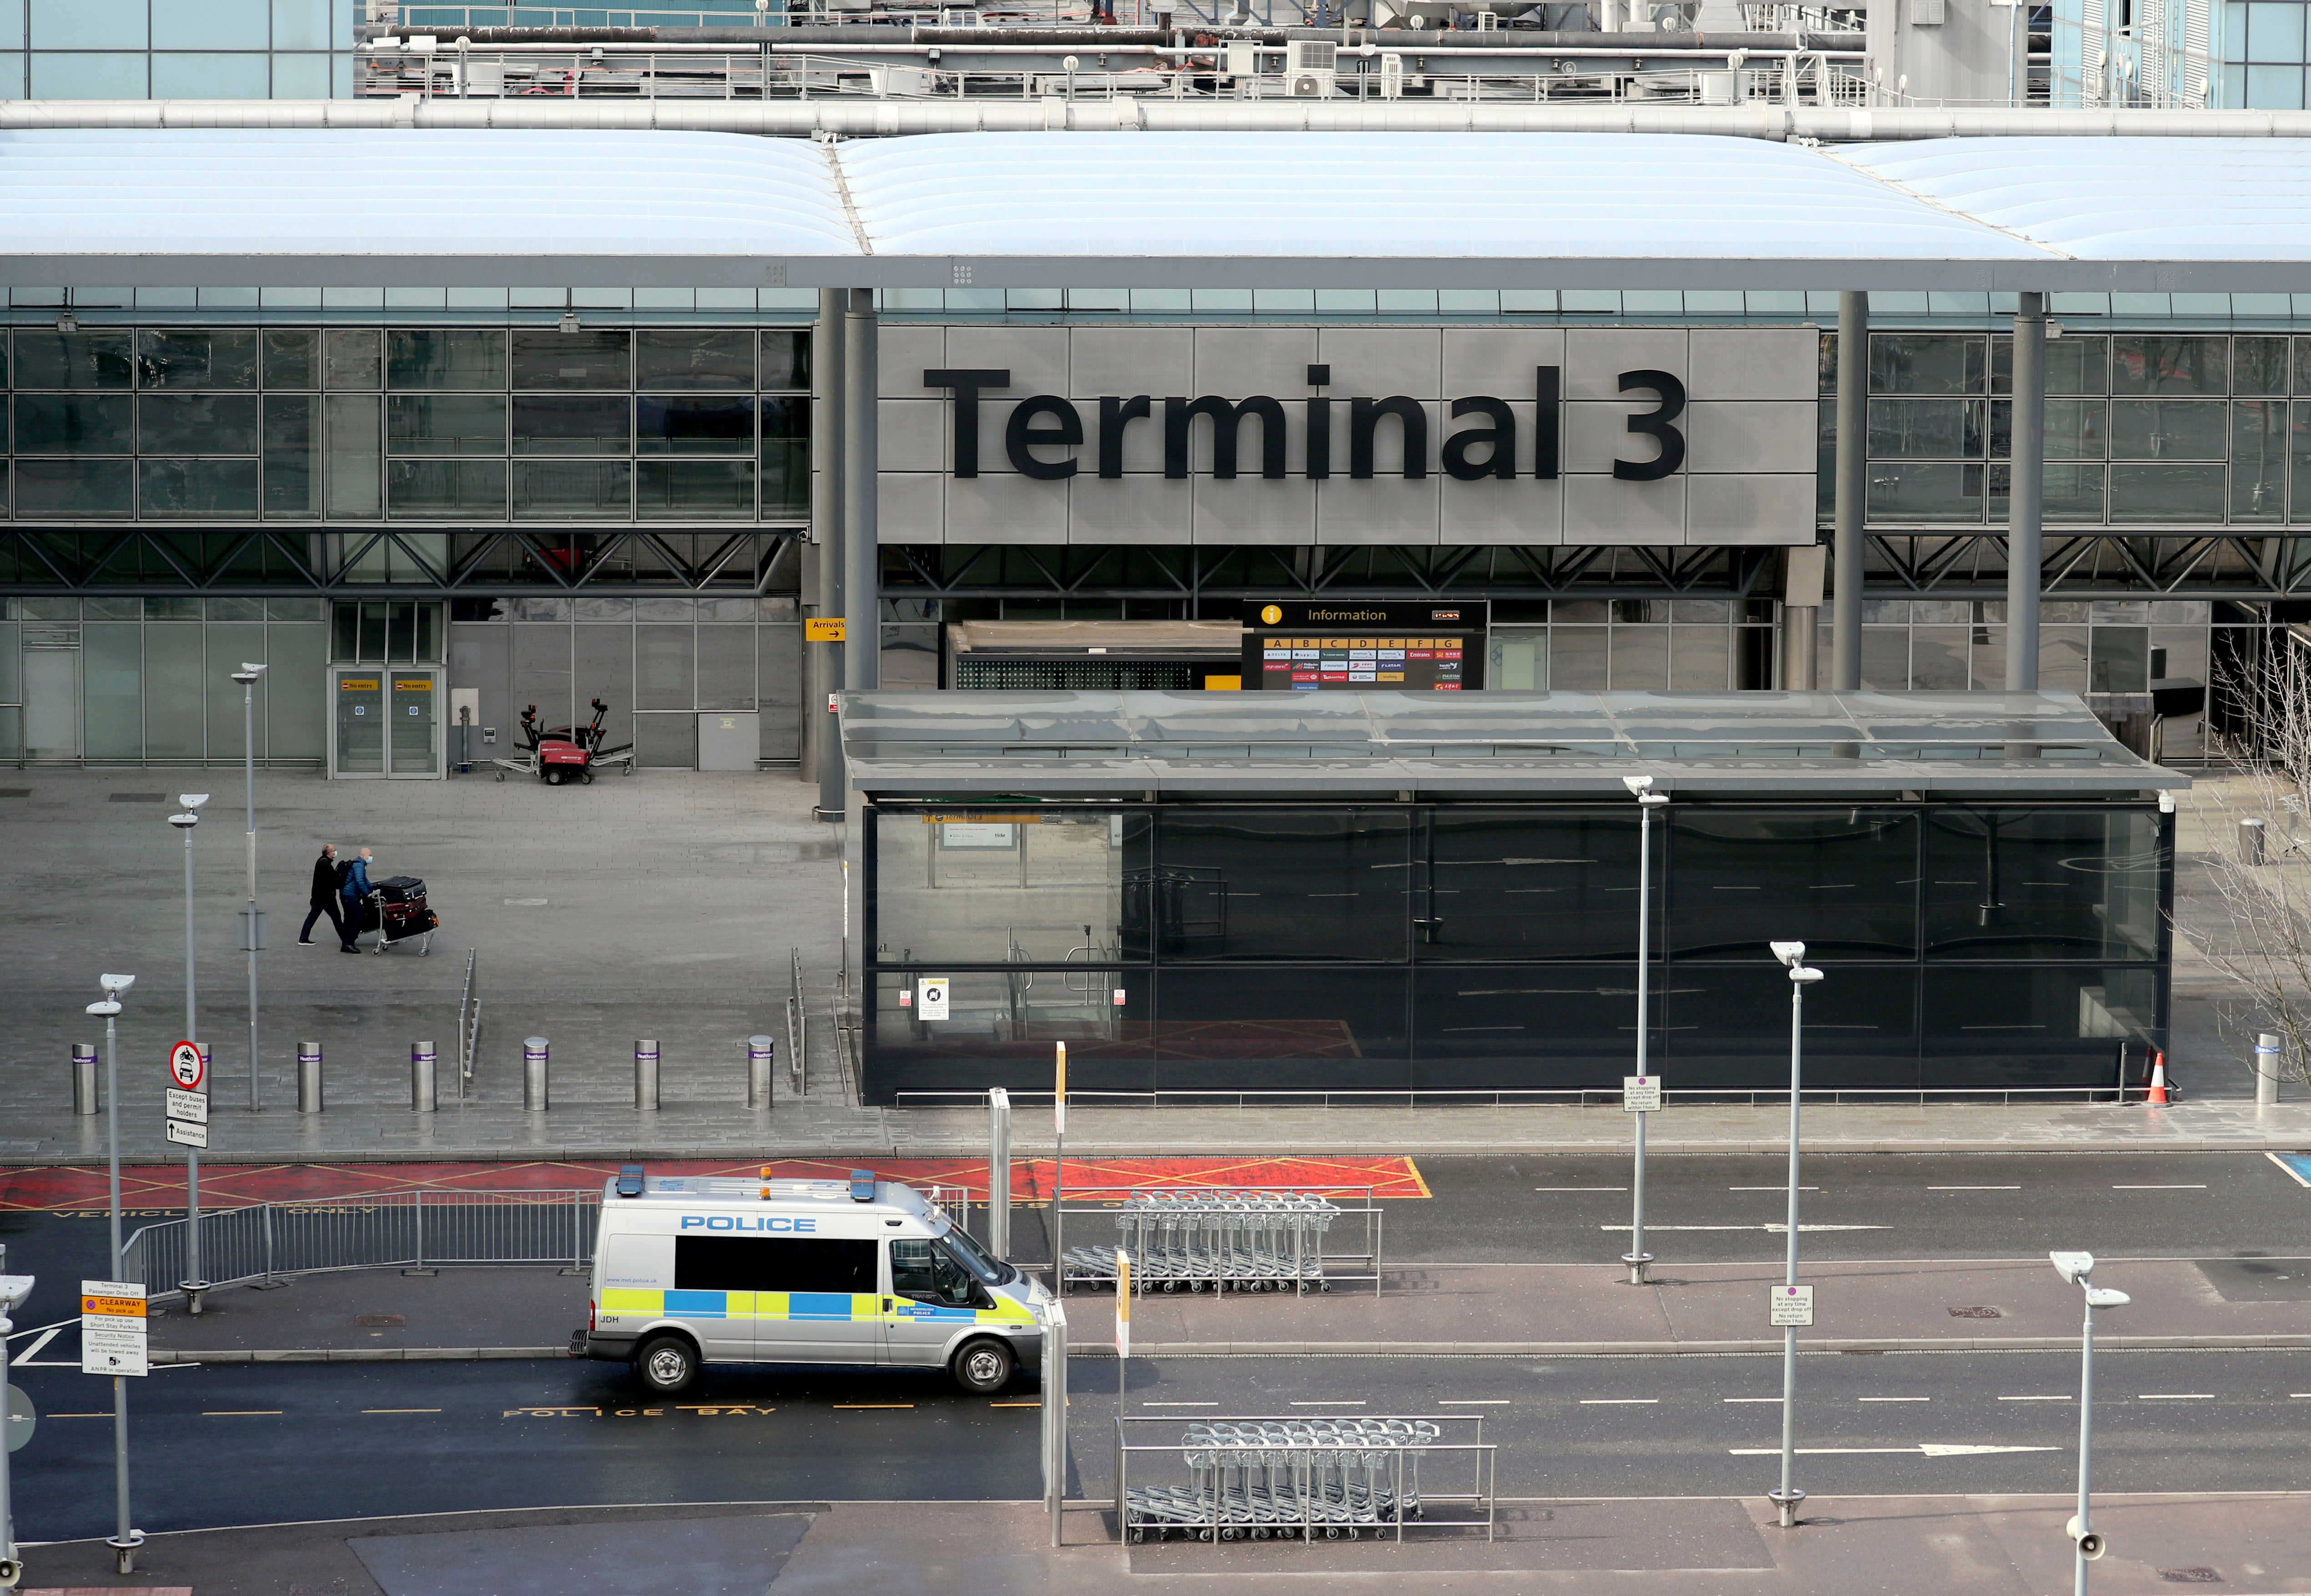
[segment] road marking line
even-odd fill
[[[2117,1190],[2204,1190],[2209,1188],[2203,1184],[2115,1184],[2109,1189]]]
[[[74,1418],[110,1418],[115,1416],[110,1412],[73,1413],[51,1413],[46,1417],[53,1419]]]
[[[1156,1408],[1202,1408],[1217,1407],[1217,1403],[1214,1401],[1150,1401],[1142,1403],[1143,1407]]]
[[[2311,1399],[2311,1392],[2289,1392],[2290,1398],[2298,1400],[2305,1399]]]
[[[2001,1395],[1997,1400],[2003,1401],[2068,1401],[2075,1399],[2064,1393],[2054,1395]]]
[[[2265,1156],[2300,1185],[2311,1188],[2311,1180],[2275,1152],[2267,1152]]]
[[[1030,1409],[1042,1407],[1040,1401],[1025,1401],[991,1402],[990,1408],[1000,1408],[1016,1409],[1025,1408]]]
[[[48,1327],[21,1353],[13,1361],[13,1366],[31,1366],[33,1358],[65,1327],[60,1324]]]
[[[1785,1184],[1774,1185],[1745,1186],[1730,1186],[1726,1189],[1730,1192],[1785,1192],[1789,1189]],[[1819,1192],[1821,1188],[1815,1186],[1801,1185],[1798,1189],[1801,1192]]]
[[[1780,1403],[1784,1399],[1778,1397],[1740,1397],[1722,1399],[1722,1402],[1729,1404],[1760,1403]]]
[[[1862,1402],[1930,1402],[1932,1398],[1924,1396],[1864,1396],[1858,1399]]]
[[[437,1408],[398,1408],[395,1409],[368,1410],[361,1410],[365,1414],[406,1414],[439,1413],[444,1410]]]
[[[916,1404],[909,1403],[853,1403],[850,1404],[832,1404],[833,1408],[839,1410],[911,1410]]]
[[[1512,1405],[1513,1399],[1438,1399],[1438,1405]]]
[[[1676,1232],[1718,1231],[1759,1231],[1770,1233],[1787,1234],[1787,1226],[1780,1222],[1753,1225],[1647,1225],[1648,1231]],[[1820,1224],[1801,1223],[1801,1233],[1888,1230],[1893,1227],[1881,1225]],[[1600,1231],[1631,1232],[1634,1227],[1628,1224],[1600,1225]]]
[[[1656,1405],[1660,1399],[1580,1399],[1580,1405]]]
[[[1930,1191],[2016,1191],[2021,1189],[2019,1184],[2002,1184],[1999,1185],[1929,1185],[1926,1189]]]
[[[283,1410],[204,1410],[201,1416],[207,1417],[251,1416],[281,1416]]]
[[[2138,1400],[2215,1400],[2215,1393],[2139,1393]]]
[[[1323,1406],[1333,1405],[1359,1406],[1367,1405],[1364,1400],[1327,1399],[1325,1400],[1295,1401],[1289,1404],[1295,1406]]]
[[[1536,1193],[1620,1193],[1627,1191],[1627,1186],[1562,1186],[1532,1188]]]
[[[2057,1451],[2058,1447],[1953,1444],[1919,1444],[1915,1445],[1865,1447],[1798,1447],[1793,1450],[1800,1454],[1824,1455],[1887,1454],[1914,1453],[1931,1458]],[[1780,1455],[1780,1447],[1729,1448],[1729,1455],[1770,1456]]]

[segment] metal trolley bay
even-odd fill
[[[1178,1425],[1177,1418],[1123,1418],[1118,1426],[1119,1531],[1130,1543],[1176,1537],[1203,1540],[1351,1539],[1390,1534],[1401,1540],[1409,1523],[1437,1530],[1494,1530],[1494,1446],[1482,1442],[1482,1417],[1457,1415],[1443,1418],[1259,1418],[1215,1419],[1192,1423],[1176,1444],[1130,1443],[1129,1426]],[[1130,1461],[1161,1454],[1185,1464],[1186,1484],[1130,1484]],[[1423,1492],[1423,1462],[1451,1475],[1449,1493]]]
[[[1115,1244],[1070,1247],[1063,1254],[1060,1287],[1115,1285],[1117,1246],[1131,1254],[1136,1290],[1327,1291],[1336,1280],[1370,1279],[1378,1290],[1382,1216],[1367,1186],[1354,1193],[1255,1189],[1224,1191],[1132,1191],[1120,1201],[1068,1209],[1068,1215],[1112,1217],[1117,1232]],[[1362,1224],[1361,1242],[1349,1241],[1355,1221]]]

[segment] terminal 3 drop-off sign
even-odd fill
[[[879,496],[885,541],[1077,543],[1806,544],[1815,541],[1819,331],[1803,327],[981,325],[891,323],[882,328]]]

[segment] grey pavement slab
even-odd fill
[[[501,1268],[445,1268],[424,1275],[399,1269],[355,1270],[283,1278],[275,1288],[228,1286],[205,1294],[202,1314],[189,1314],[180,1297],[161,1303],[148,1326],[152,1347],[196,1357],[223,1351],[321,1348],[374,1355],[409,1349],[528,1348],[562,1354],[571,1331],[586,1323],[589,1282],[552,1265]]]
[[[644,1545],[627,1524],[607,1523],[553,1524],[357,1537],[347,1542],[387,1596],[565,1596],[571,1592],[609,1585],[626,1596],[757,1596],[778,1578],[785,1560],[812,1523],[801,1514],[753,1514],[700,1519],[656,1527]]]

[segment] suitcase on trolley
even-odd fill
[[[373,883],[374,891],[388,905],[414,905],[422,907],[425,902],[426,888],[423,879],[407,876],[397,876],[383,879]]]

